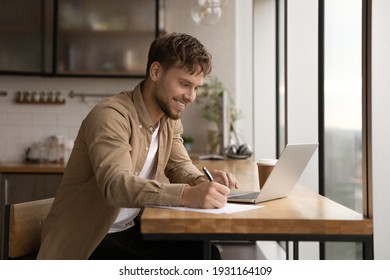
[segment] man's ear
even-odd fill
[[[158,62],[156,61],[152,63],[150,67],[149,75],[152,81],[157,81],[158,78],[160,74],[162,69],[161,68],[161,64]]]

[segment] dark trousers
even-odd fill
[[[106,234],[106,236],[91,255],[89,259],[96,260],[169,260],[192,260],[203,259],[203,241],[153,241],[143,240],[141,235],[139,221],[134,226],[122,232]],[[211,255],[212,259],[221,259],[220,253],[218,249],[215,245],[211,245]]]

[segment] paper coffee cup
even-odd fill
[[[268,177],[272,171],[274,167],[277,162],[277,159],[259,159],[257,163],[258,169],[259,183],[260,189],[263,187]]]

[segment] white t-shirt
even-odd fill
[[[157,166],[157,156],[159,132],[159,127],[157,127],[153,133],[148,153],[145,164],[140,172],[139,177],[147,179],[154,179],[155,177]],[[141,209],[139,208],[121,208],[117,218],[107,233],[113,233],[122,231],[128,229],[134,225],[134,219],[139,213]]]

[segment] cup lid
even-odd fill
[[[273,166],[277,163],[278,160],[276,159],[261,159],[257,161],[257,163],[258,165]]]

